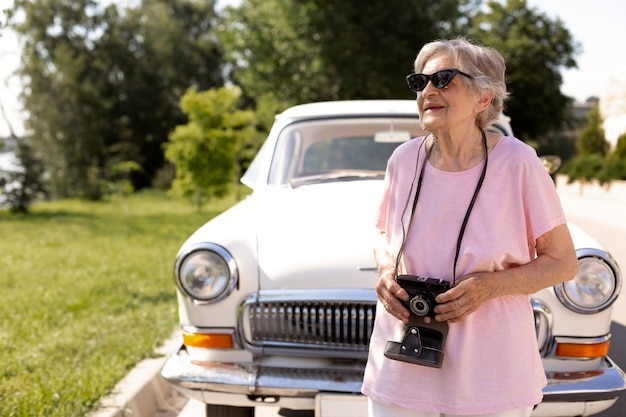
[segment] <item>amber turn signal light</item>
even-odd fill
[[[219,333],[213,334],[184,333],[183,333],[183,341],[184,345],[191,347],[209,348],[226,349],[233,348],[233,341],[230,334],[223,334]]]
[[[607,356],[609,351],[610,343],[608,340],[600,343],[590,344],[562,343],[558,343],[556,350],[556,356],[561,357],[591,358]]]

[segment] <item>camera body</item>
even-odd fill
[[[430,278],[411,275],[396,275],[396,281],[400,286],[406,290],[409,295],[409,300],[405,301],[401,300],[404,306],[413,314],[420,317],[435,317],[434,308],[438,304],[435,300],[436,296],[449,290],[451,286],[449,282],[441,279]]]

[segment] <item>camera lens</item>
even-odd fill
[[[425,316],[429,314],[431,308],[431,304],[429,299],[421,294],[419,294],[410,299],[409,306],[412,313],[418,316]]]

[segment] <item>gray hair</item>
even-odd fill
[[[464,38],[459,38],[450,40],[438,40],[425,44],[419,52],[414,63],[415,73],[421,73],[424,66],[435,55],[444,54],[452,57],[458,69],[472,76],[473,80],[466,80],[465,77],[461,77],[471,90],[477,92],[487,92],[492,93],[493,97],[489,107],[480,113],[477,118],[478,127],[485,128],[498,119],[504,108],[504,104],[508,96],[505,80],[506,63],[503,57],[498,51],[492,48],[475,44]]]

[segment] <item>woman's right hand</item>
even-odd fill
[[[395,281],[395,262],[392,256],[386,251],[385,238],[384,233],[379,233],[377,237],[377,241],[375,245],[375,258],[377,263],[379,278],[375,287],[377,296],[386,310],[386,311],[405,323],[408,323],[410,315],[409,311],[404,306],[400,300],[408,301],[410,295]]]
[[[378,298],[388,313],[392,315],[405,323],[408,323],[410,315],[409,311],[403,305],[400,300],[408,301],[409,297],[407,292],[399,285],[397,283],[394,277],[393,271],[390,273],[384,273],[380,275],[376,287],[376,293]]]

